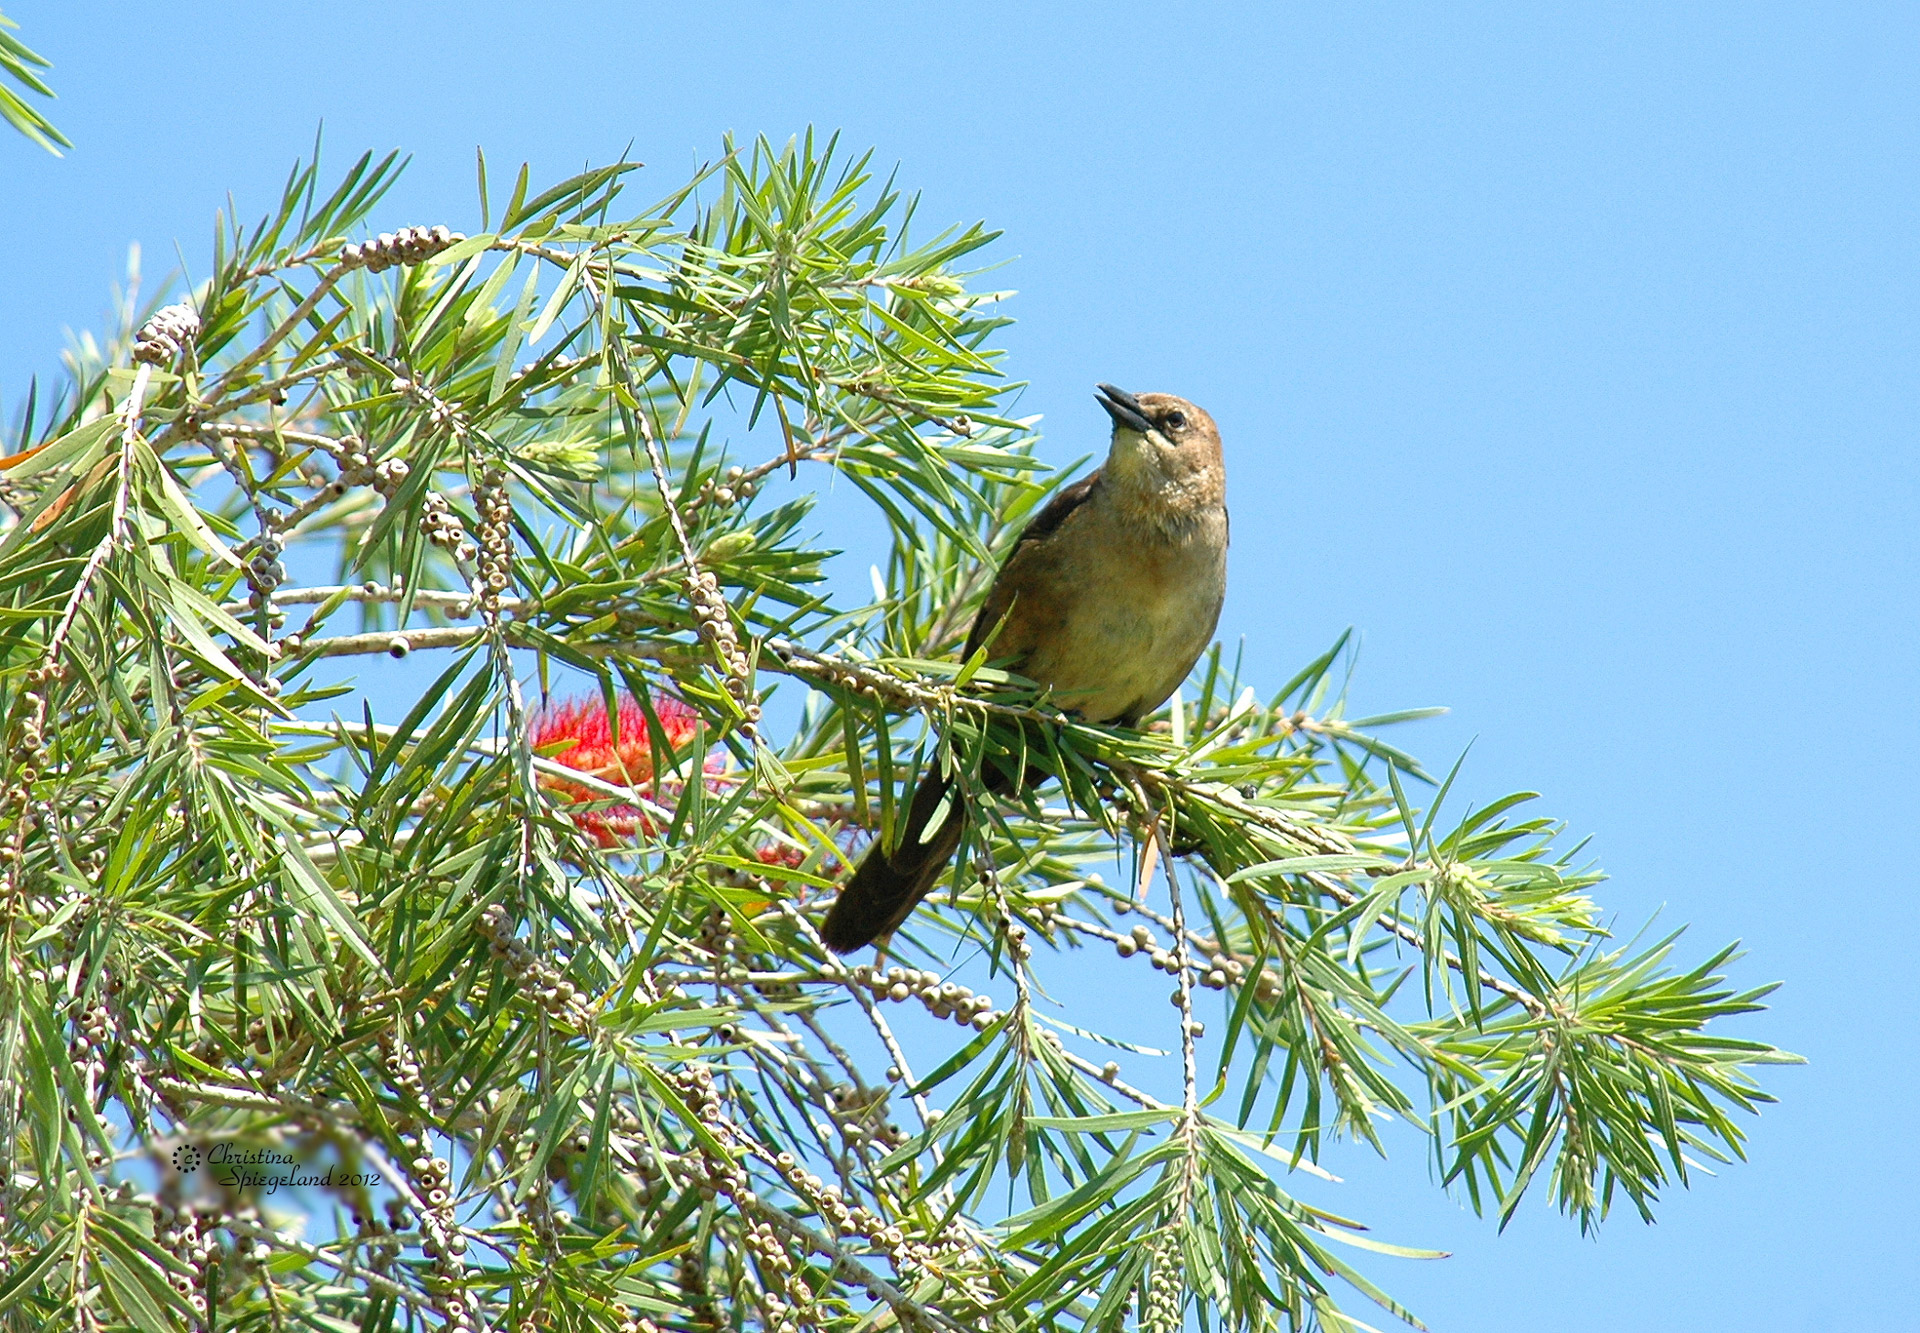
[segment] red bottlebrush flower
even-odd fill
[[[541,712],[534,721],[531,742],[537,752],[568,742],[573,743],[550,754],[553,762],[609,782],[642,789],[653,783],[655,775],[652,741],[644,711],[634,699],[623,697],[618,701],[618,740],[615,744],[613,724],[602,698],[562,703]],[[620,838],[654,831],[654,822],[644,811],[630,804],[576,813],[573,821],[604,847],[615,846]],[[667,740],[677,748],[693,736],[699,725],[699,715],[681,700],[660,695],[654,699],[654,710]],[[555,777],[542,777],[542,785],[577,802],[603,801],[605,795]],[[717,755],[704,766],[708,772],[716,772],[723,760]]]
[[[761,864],[790,868],[798,868],[805,859],[805,854],[799,847],[773,843],[769,843],[756,848],[755,857]]]
[[[780,843],[766,843],[755,849],[755,857],[763,866],[798,869],[806,859],[807,853],[799,846]],[[830,855],[824,858],[818,872],[827,877],[834,877],[840,874],[843,867],[837,857]]]
[[[574,744],[552,755],[555,762],[606,780],[634,786],[651,779],[653,772],[650,734],[643,710],[635,700],[625,696],[618,701],[619,743],[615,745],[611,720],[602,698],[562,703],[542,712],[535,721],[532,744],[539,751],[570,740]],[[654,711],[668,740],[677,747],[691,737],[699,724],[695,710],[676,698],[662,696],[654,701]]]

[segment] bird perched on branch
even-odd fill
[[[1099,400],[1113,420],[1111,447],[1105,466],[1060,492],[1022,533],[994,581],[969,635],[963,655],[969,658],[986,642],[991,657],[1052,692],[1057,703],[1089,722],[1133,726],[1173,694],[1213,637],[1224,595],[1228,523],[1221,444],[1215,423],[1205,411],[1184,399],[1156,392],[1136,396],[1102,383]],[[840,892],[821,929],[834,952],[847,953],[895,930],[934,885],[959,844],[965,817],[962,793],[935,765],[922,777],[892,851],[877,840]],[[988,763],[982,776],[987,790],[1005,794],[1019,781]]]

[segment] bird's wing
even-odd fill
[[[1003,563],[971,628],[962,656],[963,661],[971,658],[980,645],[1006,615],[1018,590],[1018,580],[1006,576],[1029,543],[1046,537],[1056,531],[1067,518],[1087,502],[1101,482],[1102,472],[1097,470],[1084,478],[1062,489],[1023,530]]]

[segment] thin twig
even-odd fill
[[[268,597],[273,606],[315,605],[331,601],[370,604],[389,604],[410,600],[415,606],[452,611],[472,607],[475,602],[472,592],[437,589],[413,589],[367,584],[277,588]],[[528,600],[515,597],[501,597],[500,603],[503,610],[519,611],[537,604]],[[250,602],[237,601],[222,604],[222,609],[233,614],[250,610]]]

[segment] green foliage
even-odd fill
[[[1791,1057],[1708,1029],[1764,995],[1655,946],[1614,945],[1587,893],[1601,878],[1519,794],[1472,808],[1377,733],[1418,714],[1346,718],[1342,641],[1264,700],[1215,650],[1174,703],[1138,732],[1084,726],[992,664],[951,660],[995,560],[1053,488],[990,341],[1002,321],[962,269],[993,236],[977,226],[910,241],[911,201],[814,140],[736,150],[650,207],[629,211],[630,162],[534,191],[523,168],[503,199],[481,161],[478,235],[412,229],[353,243],[401,165],[364,157],[330,193],[302,165],[265,222],[219,224],[213,272],[187,304],[126,325],[22,422],[0,493],[0,706],[8,757],[0,814],[0,1201],[9,1327],[684,1329],[902,1326],[1016,1332],[1141,1327],[1362,1328],[1336,1296],[1409,1318],[1355,1262],[1414,1255],[1324,1208],[1328,1135],[1371,1141],[1395,1118],[1425,1132],[1442,1178],[1504,1220],[1544,1171],[1555,1203],[1590,1227],[1622,1192],[1642,1212],[1699,1157],[1738,1156],[1755,1066]],[[976,792],[968,847],[879,968],[828,956],[810,927],[858,851],[889,828],[918,769],[939,762]],[[883,512],[893,536],[884,584],[865,605],[830,595],[801,469],[832,468]],[[1167,1053],[1126,1045],[1047,997],[1068,951],[1093,947],[1117,989],[1170,977]],[[172,1152],[268,1151],[357,1178],[297,1196],[181,1172]],[[1059,779],[1013,804],[979,790],[987,764],[1038,766]],[[341,697],[382,656],[408,659],[352,708]],[[533,692],[582,700],[570,713],[535,706]]]
[[[44,97],[54,97],[54,92],[36,75],[35,70],[50,68],[50,63],[11,34],[19,27],[0,12],[0,75],[29,92]],[[15,129],[58,156],[60,147],[71,147],[71,143],[38,110],[5,84],[0,82],[0,113]]]

